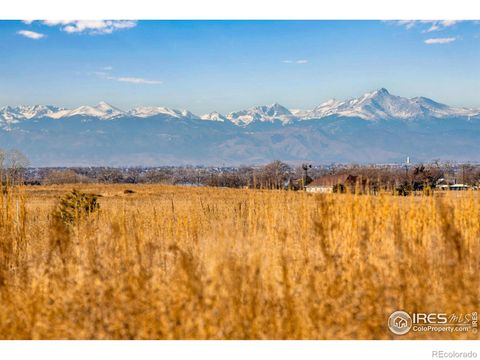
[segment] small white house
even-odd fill
[[[436,182],[436,188],[440,190],[447,190],[458,191],[467,190],[471,187],[469,185],[463,184],[451,183],[447,182],[443,177]]]
[[[351,192],[354,192],[357,179],[357,176],[346,174],[342,174],[340,175],[329,175],[323,176],[314,180],[309,184],[305,188],[306,192],[315,193],[330,193],[334,192],[334,187],[341,184],[344,188],[348,187]]]

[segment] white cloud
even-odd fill
[[[103,66],[103,70],[109,71],[113,70],[113,67],[109,66],[105,66],[104,68]]]
[[[441,27],[438,25],[434,23],[435,24],[432,24],[430,28],[424,31],[428,33],[429,32],[437,31],[441,30]]]
[[[301,59],[297,60],[282,60],[282,63],[291,64],[304,64],[308,63],[308,60],[304,59]]]
[[[62,31],[69,33],[85,33],[94,35],[99,34],[110,34],[117,30],[127,29],[135,27],[138,23],[136,21],[126,20],[55,20],[46,20],[41,22],[48,26],[60,26]]]
[[[455,20],[444,20],[442,21],[423,21],[423,23],[427,24],[431,24],[429,29],[428,29],[423,32],[430,32],[439,31],[449,27],[453,26],[459,22]]]
[[[445,27],[449,27],[454,25],[460,21],[454,20],[443,20],[445,21],[441,21],[441,24]]]
[[[417,21],[413,20],[398,20],[400,21],[396,21],[396,24],[403,26],[407,29],[411,29],[412,28],[416,25]]]
[[[19,30],[21,31],[17,31],[17,34],[28,38],[30,39],[37,40],[45,37],[45,35],[41,33],[36,32],[27,30]]]
[[[94,72],[93,73],[93,74],[99,77],[103,77],[104,78],[108,76],[108,72],[102,71],[96,71]]]
[[[423,33],[430,33],[445,30],[461,22],[457,20],[398,20],[396,21],[386,21],[387,23],[391,23],[410,29],[416,26]],[[424,43],[429,45],[436,44],[446,44],[451,43],[457,40],[462,37],[454,36],[446,37],[431,38],[424,40]]]
[[[426,39],[424,42],[424,43],[429,45],[434,44],[446,44],[451,43],[457,40],[457,38],[455,37],[448,37],[444,38],[434,38]]]
[[[449,27],[453,26],[460,21],[454,20],[399,20],[397,21],[393,21],[393,23],[404,27],[408,30],[418,25],[424,28],[423,32],[427,33],[430,32],[439,31]],[[425,29],[425,26],[429,27]],[[386,21],[389,22],[391,21]]]
[[[113,68],[111,67],[104,67],[104,71],[99,71],[93,72],[93,74],[100,78],[114,81],[130,83],[135,84],[146,84],[151,85],[160,84],[163,82],[159,80],[147,79],[138,77],[124,76],[114,76],[109,73],[109,71]]]
[[[156,80],[151,80],[142,78],[134,77],[106,77],[111,80],[115,80],[120,82],[124,82],[136,84],[160,84],[163,82]]]

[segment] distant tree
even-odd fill
[[[0,157],[0,161],[2,169],[2,177],[4,176],[4,171],[6,176],[5,181],[14,186],[23,182],[25,171],[29,164],[28,158],[21,152],[17,150],[12,150],[8,151],[1,151]]]
[[[414,167],[412,176],[412,180],[411,182],[413,190],[422,190],[427,187],[430,188],[434,188],[437,180],[441,177],[441,173],[434,168],[421,164]]]
[[[148,171],[142,176],[141,181],[147,183],[173,183],[173,174],[172,170],[166,169],[153,169],[149,171]]]
[[[471,185],[475,184],[478,180],[478,169],[474,166],[471,164],[466,163],[468,164],[460,164],[457,177],[459,181],[457,181],[466,184]]]
[[[84,183],[91,182],[89,178],[83,175],[77,174],[74,170],[70,169],[65,169],[63,170],[50,170],[45,176],[43,182],[47,184],[67,184]]]
[[[274,189],[278,189],[282,188],[289,178],[292,173],[292,169],[289,165],[278,160],[276,160],[264,166],[261,170],[261,178],[263,182],[264,187]]]
[[[4,184],[6,182],[5,175],[5,170],[6,154],[7,154],[5,150],[1,149],[0,150],[0,184]]]
[[[99,182],[106,183],[122,183],[124,179],[124,175],[120,169],[110,168],[101,168],[96,170],[95,177]]]
[[[129,168],[123,176],[123,182],[133,184],[139,183],[142,175],[141,173],[141,169],[139,168]]]
[[[408,182],[403,182],[403,183],[399,185],[396,189],[396,194],[403,196],[407,196],[411,194],[413,189],[412,190],[412,185]]]

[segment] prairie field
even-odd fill
[[[397,337],[388,330],[387,320],[392,311],[466,313],[479,310],[480,198],[476,192],[436,194],[432,196],[412,196],[333,194],[319,195],[288,191],[181,187],[157,185],[88,185],[75,185],[79,191],[98,195],[99,209],[64,223],[57,216],[60,197],[72,190],[72,186],[60,185],[19,187],[1,194],[0,236],[0,339],[477,339],[477,333],[411,333]]]

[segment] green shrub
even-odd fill
[[[86,193],[74,189],[69,193],[65,194],[61,199],[55,213],[55,216],[61,219],[64,223],[73,224],[79,219],[86,218],[91,214],[99,209],[100,205],[97,201],[98,195]]]
[[[396,190],[397,195],[404,196],[408,196],[412,193],[413,189],[411,184],[407,182],[404,182],[397,187]]]

